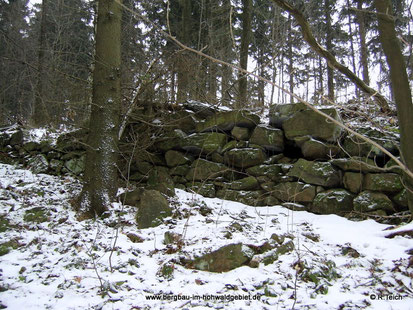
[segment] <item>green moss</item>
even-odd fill
[[[9,221],[8,219],[4,217],[0,217],[0,232],[4,232],[8,230],[9,228]]]
[[[39,223],[46,222],[48,219],[48,217],[45,209],[41,207],[36,207],[26,211],[24,217],[24,221],[28,222]]]

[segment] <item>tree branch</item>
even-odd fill
[[[318,43],[313,34],[309,24],[304,16],[301,11],[296,8],[292,6],[284,0],[271,0],[278,6],[292,15],[300,27],[302,35],[304,39],[317,54],[322,57],[326,60],[329,66],[335,69],[340,72],[348,78],[361,90],[374,98],[381,108],[382,111],[386,113],[391,112],[386,99],[385,97],[365,83],[349,69],[345,66],[337,61],[333,54],[324,48]]]

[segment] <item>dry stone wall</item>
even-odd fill
[[[207,197],[217,197],[241,202],[253,206],[283,204],[291,208],[323,214],[352,215],[363,214],[385,216],[407,211],[407,199],[400,172],[381,151],[347,134],[338,126],[300,104],[273,105],[269,113],[269,121],[264,122],[257,114],[247,110],[218,109],[202,103],[190,101],[165,114],[153,122],[156,131],[152,131],[150,142],[145,149],[139,148],[132,154],[131,137],[139,140],[139,133],[143,136],[142,123],[136,122],[129,125],[122,143],[127,152],[127,164],[123,164],[123,170],[138,187],[160,191],[168,195],[174,195],[174,188],[191,190]],[[3,162],[17,160],[33,168],[36,172],[81,174],[83,169],[85,132],[79,131],[61,136],[55,146],[47,143],[25,142],[19,128],[2,130],[0,137]],[[362,133],[377,141],[393,154],[398,155],[398,139],[396,135],[369,128],[361,128]],[[135,191],[125,195],[129,204],[138,204],[141,195]],[[326,108],[321,110],[340,122],[340,116],[336,109]]]

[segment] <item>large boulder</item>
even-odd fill
[[[240,127],[236,126],[232,129],[231,134],[236,140],[238,140],[247,141],[250,137],[250,129],[245,127]]]
[[[378,173],[376,174],[370,173],[365,175],[363,185],[363,189],[382,192],[396,193],[399,192],[404,188],[402,183],[401,176],[397,174],[393,173]]]
[[[172,150],[170,150],[166,152],[165,157],[166,162],[169,168],[170,167],[174,167],[187,164],[191,162],[191,157],[187,156],[184,154],[178,151]]]
[[[154,190],[146,190],[142,193],[138,207],[139,208],[136,217],[138,228],[142,229],[151,227],[155,227],[162,224],[163,217],[164,218],[172,215],[172,210],[167,199],[158,191]]]
[[[205,133],[196,133],[188,136],[181,140],[180,143],[181,148],[187,151],[197,154],[204,153],[202,154],[207,154],[215,152],[220,152],[222,148],[223,148],[227,141],[227,135],[221,133],[213,132],[207,132]]]
[[[252,113],[248,111],[242,110],[234,110],[232,111],[221,111],[209,117],[204,121],[198,123],[196,127],[198,132],[213,131],[230,131],[236,126],[249,128],[253,128],[261,122],[259,116]]]
[[[39,154],[29,159],[29,160],[27,164],[30,170],[34,173],[47,173],[49,168],[49,163],[45,155],[43,154]]]
[[[304,110],[295,113],[289,118],[284,121],[282,125],[286,138],[292,140],[297,137],[304,136],[310,136],[316,139],[320,139],[325,141],[334,142],[338,140],[342,132],[342,128],[327,119],[321,115],[312,110]],[[336,109],[332,108],[320,109],[321,111],[339,121],[340,121],[340,117]]]
[[[249,147],[251,148],[232,149],[226,152],[224,156],[225,161],[228,165],[233,166],[239,168],[246,168],[262,164],[267,158],[265,152],[260,148],[255,148]]]
[[[304,159],[299,159],[293,166],[291,170],[288,172],[288,176],[292,176],[298,178],[298,179],[310,184],[319,185],[326,187],[338,187],[341,183],[341,175],[340,171],[336,170],[329,162],[320,162],[308,161]]]
[[[343,189],[332,189],[327,191],[317,194],[313,202],[311,209],[311,211],[316,213],[323,214],[332,214],[343,215],[352,211],[353,211],[353,203],[354,195],[347,191]]]
[[[259,145],[263,147],[267,150],[274,152],[279,153],[283,152],[284,148],[284,135],[282,130],[273,128],[263,125],[258,125],[254,130],[250,139],[250,143]]]
[[[176,130],[166,132],[155,138],[153,148],[155,151],[159,151],[163,153],[169,151],[167,150],[175,149],[179,149],[180,146],[182,142],[187,136],[187,134],[183,132],[183,131],[179,129],[174,129]]]
[[[187,185],[186,187],[196,193],[205,197],[214,198],[215,198],[216,193],[214,184],[210,183],[192,182],[194,183],[189,183],[185,184]]]
[[[197,159],[192,163],[191,168],[187,174],[186,179],[190,181],[201,181],[209,179],[212,180],[218,177],[223,175],[228,169],[225,165],[209,161],[202,159]]]
[[[173,180],[169,174],[169,172],[167,168],[163,167],[155,167],[157,168],[151,170],[148,174],[147,187],[148,189],[155,190],[159,191],[164,194],[171,197],[175,195],[174,183]]]
[[[269,124],[274,127],[277,128],[281,129],[282,127],[283,122],[287,119],[291,117],[296,113],[300,111],[306,110],[307,108],[304,104],[300,103],[294,103],[290,104],[275,104],[270,107],[269,114]]]
[[[348,135],[344,140],[343,144],[343,149],[351,156],[369,157],[372,158],[378,155],[384,155],[383,152],[376,147],[359,138],[352,135]],[[399,142],[399,138],[393,133],[375,129],[373,128],[368,127],[364,128],[359,128],[357,132],[376,142],[387,150],[394,154],[398,153]]]
[[[311,138],[307,139],[300,144],[300,147],[304,158],[312,160],[329,159],[336,156],[340,151],[339,147],[335,145],[322,142]]]
[[[280,183],[274,186],[271,191],[271,195],[282,201],[291,202],[299,202],[304,203],[313,201],[316,195],[316,187],[312,185],[299,182],[288,182],[284,183]]]
[[[363,191],[353,200],[354,210],[361,212],[370,212],[380,210],[391,212],[395,212],[392,201],[383,193],[368,191]]]
[[[241,243],[231,244],[224,246],[217,250],[203,255],[204,256],[199,257],[188,263],[188,267],[190,267],[199,270],[213,272],[226,272],[247,264],[251,260],[255,253],[251,248]]]

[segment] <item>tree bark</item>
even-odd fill
[[[100,215],[107,210],[110,205],[115,199],[117,191],[117,172],[119,116],[121,97],[120,77],[121,55],[121,20],[122,10],[119,4],[120,0],[99,0],[98,8],[95,54],[95,66],[93,74],[93,84],[92,103],[86,157],[83,189],[79,198],[79,207],[81,212],[86,212],[93,216]]]
[[[413,141],[412,137],[413,129],[413,109],[412,96],[407,73],[405,61],[395,29],[395,17],[393,16],[391,0],[374,0],[376,9],[379,27],[379,36],[390,70],[390,75],[393,93],[397,108],[399,122],[401,145],[401,156],[402,160],[409,170],[413,172]],[[405,184],[408,194],[408,203],[410,212],[413,214],[413,178],[405,174]]]
[[[326,59],[329,65],[343,74],[348,78],[364,92],[375,98],[375,99],[381,108],[382,111],[386,113],[390,111],[387,101],[382,95],[365,83],[358,77],[349,69],[345,66],[337,61],[335,57],[327,50],[322,47],[317,41],[314,36],[312,32],[309,24],[303,15],[300,11],[283,0],[271,0],[276,4],[283,9],[288,12],[293,16],[300,27],[304,39],[317,54]]]
[[[247,70],[250,39],[251,25],[251,15],[252,5],[251,0],[243,0],[242,26],[241,44],[240,51],[240,67],[245,70]],[[247,79],[247,75],[242,72],[239,73],[238,89],[239,93],[237,103],[237,108],[241,108],[247,104],[248,84]]]
[[[42,126],[47,124],[49,120],[47,109],[45,104],[44,85],[46,76],[45,78],[46,44],[46,36],[48,8],[48,0],[42,0],[42,7],[39,39],[38,56],[37,79],[35,89],[35,97],[34,104],[33,119],[34,125],[38,126]]]
[[[357,8],[359,10],[356,12],[357,16],[357,22],[359,26],[359,30],[360,50],[360,61],[362,68],[363,81],[367,84],[371,83],[370,82],[368,66],[368,58],[369,58],[367,46],[366,41],[366,27],[363,9],[363,2],[362,0],[358,0],[357,4]]]
[[[334,55],[332,51],[333,51],[333,33],[331,21],[331,5],[330,0],[325,0],[324,3],[325,14],[326,20],[326,47],[328,51]],[[328,97],[330,101],[334,102],[335,97],[334,82],[334,71],[332,67],[328,66],[327,69],[327,79],[328,93]]]

